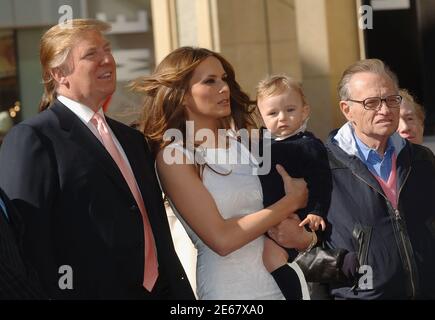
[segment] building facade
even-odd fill
[[[187,45],[205,47],[222,53],[235,67],[238,80],[244,90],[254,98],[255,86],[259,80],[270,74],[285,73],[301,81],[312,110],[308,128],[323,140],[331,130],[341,125],[344,120],[338,107],[337,84],[344,69],[353,62],[366,57],[380,57],[400,69],[389,56],[372,50],[374,42],[377,49],[383,45],[372,41],[374,34],[382,34],[383,20],[386,12],[412,16],[418,25],[423,25],[417,12],[424,11],[427,16],[424,21],[430,20],[427,11],[435,10],[435,6],[430,7],[427,0],[197,0],[39,0],[35,1],[17,0],[0,0],[0,107],[3,112],[5,130],[12,124],[36,114],[38,102],[42,93],[39,60],[39,38],[50,26],[69,18],[89,17],[105,20],[112,24],[112,31],[108,36],[113,45],[113,52],[118,64],[118,88],[107,111],[112,116],[126,123],[134,122],[142,111],[140,98],[130,93],[126,87],[128,81],[141,75],[150,73],[158,62],[173,49]],[[418,81],[405,81],[410,87],[419,85],[417,92],[420,102],[432,101],[430,86],[434,81],[423,74]],[[435,123],[434,106],[424,105],[428,111],[429,125]],[[417,36],[424,33],[416,28]],[[0,127],[3,120],[0,113]],[[422,65],[426,61],[416,61]],[[407,61],[406,65],[414,63]]]

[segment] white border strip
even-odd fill
[[[389,10],[406,10],[411,8],[410,0],[371,0],[371,7],[372,7],[374,11]]]

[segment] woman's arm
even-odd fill
[[[287,175],[283,180],[289,193],[276,203],[264,209],[242,217],[224,219],[220,214],[214,200],[199,178],[194,165],[190,164],[167,164],[163,159],[163,150],[157,156],[157,168],[164,191],[171,200],[184,219],[207,246],[220,255],[224,256],[238,249],[256,238],[297,210],[305,205],[307,200],[307,191],[305,182],[301,179],[293,179]]]

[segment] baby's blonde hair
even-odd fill
[[[269,76],[260,81],[256,89],[256,96],[257,102],[262,99],[275,96],[283,93],[288,90],[295,90],[301,97],[304,106],[308,104],[300,83],[294,79],[288,76],[283,74]]]

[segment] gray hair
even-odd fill
[[[378,59],[367,59],[358,61],[350,66],[344,71],[339,83],[338,88],[338,93],[341,100],[346,100],[350,99],[349,83],[354,74],[365,72],[373,73],[381,75],[385,75],[389,77],[393,82],[398,91],[399,88],[398,79],[394,72],[382,61]]]

